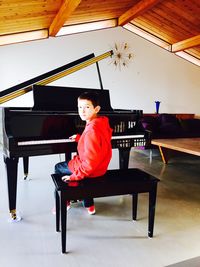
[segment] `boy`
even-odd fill
[[[82,135],[73,135],[71,138],[78,142],[77,151],[78,149],[78,155],[74,156],[73,159],[67,162],[62,162],[55,165],[55,173],[64,174],[66,175],[62,177],[62,181],[77,181],[83,179],[87,177],[91,178],[103,175],[107,170],[112,154],[111,140],[112,132],[111,127],[110,129],[108,118],[104,116],[97,116],[100,109],[98,94],[91,92],[85,92],[78,97],[78,111],[80,118],[84,121],[86,121],[86,125]],[[95,208],[93,199],[83,199],[84,205],[88,211],[89,214],[95,214]],[[68,209],[70,204],[68,203]]]

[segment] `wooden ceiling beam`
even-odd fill
[[[148,10],[163,0],[142,0],[128,10],[118,18],[118,24],[119,26],[123,26],[132,20]]]
[[[63,26],[65,22],[74,11],[79,5],[81,1],[82,0],[64,0],[64,1],[62,5],[54,19],[49,28],[49,36],[56,36],[56,35],[62,26]]]
[[[192,48],[193,47],[199,46],[200,44],[200,35],[198,35],[193,37],[192,37],[179,42],[175,43],[172,45],[171,46],[171,52],[173,52],[173,53],[181,51]]]

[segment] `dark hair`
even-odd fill
[[[100,106],[99,94],[95,92],[85,92],[81,94],[78,98],[79,99],[83,99],[91,101],[94,107],[98,106],[99,104]]]

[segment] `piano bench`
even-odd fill
[[[159,180],[153,176],[141,170],[136,168],[130,169],[124,169],[108,170],[105,175],[100,177],[90,178],[86,178],[80,181],[78,181],[76,186],[69,185],[71,183],[66,183],[61,180],[61,175],[55,174],[51,174],[55,187],[56,225],[56,230],[58,233],[60,226],[60,214],[61,216],[61,235],[62,253],[66,253],[66,235],[67,229],[66,225],[67,221],[66,202],[71,200],[75,200],[87,198],[94,198],[111,196],[131,194],[132,196],[132,219],[136,221],[137,213],[138,193],[149,193],[149,204],[148,227],[148,236],[153,238],[153,234],[155,211],[156,200],[157,190],[157,184]]]

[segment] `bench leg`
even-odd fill
[[[64,196],[63,198],[63,195],[61,191],[60,203],[61,209],[61,241],[62,249],[62,253],[65,253],[66,251],[66,234],[67,226],[66,228],[67,220],[66,204],[66,200]]]
[[[54,193],[55,198],[55,202],[56,216],[56,231],[59,232],[60,230],[60,207],[59,194],[56,189]]]
[[[137,211],[138,199],[138,195],[139,194],[135,193],[133,194],[132,195],[132,219],[135,220],[137,219]]]
[[[157,193],[157,183],[155,183],[153,188],[149,193],[149,213],[148,230],[148,235],[149,237],[153,237],[154,222],[155,216],[156,197]]]

